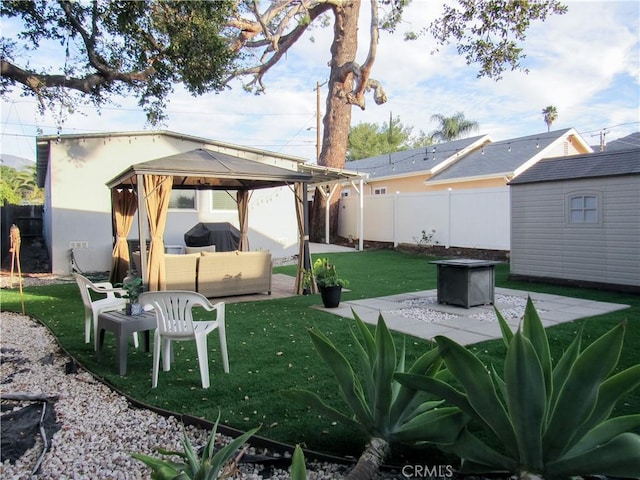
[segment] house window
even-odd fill
[[[569,223],[575,224],[594,223],[599,223],[598,197],[595,195],[577,195],[569,197]]]
[[[217,190],[213,190],[211,197],[211,208],[213,211],[228,210],[237,211],[236,193],[235,191]]]
[[[169,209],[178,210],[196,210],[196,191],[188,189],[184,190],[175,190],[174,188],[171,192],[169,203]]]
[[[375,189],[374,187],[373,194],[376,195],[385,195],[387,192],[387,188],[385,187],[376,187]]]
[[[341,191],[341,195],[342,197],[346,197],[350,196],[350,189],[344,189]]]

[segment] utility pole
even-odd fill
[[[604,129],[600,131],[599,135],[591,135],[592,137],[595,136],[599,136],[600,142],[599,141],[600,148],[600,152],[604,152],[606,148],[606,136],[609,132],[605,129]]]

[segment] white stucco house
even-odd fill
[[[43,234],[49,250],[52,273],[67,274],[72,271],[72,258],[75,263],[74,268],[84,272],[101,272],[109,270],[114,239],[111,194],[106,183],[131,165],[201,148],[294,171],[300,171],[305,159],[168,131],[122,132],[77,135],[43,136],[37,138],[37,156],[38,184],[45,189],[45,208],[43,222]],[[286,187],[266,188],[252,192],[249,205],[249,241],[251,250],[269,250],[274,258],[291,256],[297,253],[298,235],[293,188]],[[164,238],[165,246],[174,247],[185,246],[184,234],[199,222],[228,222],[237,227],[239,222],[233,195],[223,190],[182,189],[173,191]],[[138,225],[134,224],[129,238],[137,238]]]

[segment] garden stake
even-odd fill
[[[22,314],[25,314],[24,298],[23,296],[22,281],[20,259],[20,250],[21,240],[19,228],[14,223],[10,229],[10,250],[12,254],[12,260],[10,278],[10,288],[13,288],[13,282],[14,266],[17,266],[19,288],[22,310]]]

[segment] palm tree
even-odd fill
[[[439,129],[435,130],[430,134],[434,141],[443,142],[454,140],[462,137],[470,133],[470,132],[478,130],[479,126],[478,122],[466,119],[463,112],[458,112],[450,117],[448,117],[442,114],[436,114],[431,117],[431,120],[439,123]]]
[[[548,129],[548,133],[550,130],[550,128],[552,124],[556,119],[557,121],[558,115],[557,108],[554,106],[550,105],[543,109],[541,113],[544,115],[544,120],[547,125]]]

